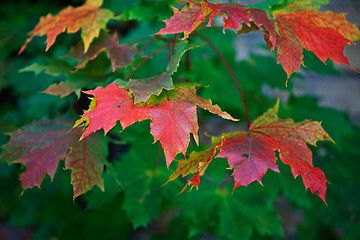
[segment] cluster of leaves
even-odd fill
[[[261,189],[237,190],[231,195],[228,188],[226,168],[231,169],[235,182],[234,189],[257,181],[261,184],[268,169],[278,172],[282,165],[277,159],[290,166],[294,178],[301,174],[304,185],[325,202],[326,180],[324,173],[313,165],[313,155],[307,144],[315,146],[318,140],[332,140],[317,121],[307,120],[295,123],[292,119],[282,119],[278,118],[279,101],[269,110],[253,121],[246,131],[238,131],[213,137],[211,146],[201,151],[194,151],[187,155],[190,142],[190,132],[199,146],[197,106],[227,120],[239,121],[210,101],[197,95],[197,89],[203,90],[199,83],[210,84],[203,80],[197,81],[187,77],[195,70],[190,69],[190,53],[200,51],[200,45],[192,43],[186,38],[204,37],[194,32],[208,19],[207,26],[211,26],[218,15],[223,17],[224,29],[233,29],[238,35],[262,29],[265,41],[271,51],[277,50],[277,62],[281,64],[288,77],[300,68],[303,60],[303,48],[313,52],[323,63],[328,58],[337,63],[350,64],[343,53],[345,45],[359,39],[360,33],[356,26],[347,22],[343,14],[317,11],[324,1],[287,1],[273,6],[270,12],[257,8],[250,8],[235,4],[216,4],[205,1],[189,1],[180,11],[173,7],[174,13],[166,22],[166,26],[153,36],[144,36],[142,28],[136,34],[136,38],[141,33],[144,38],[139,39],[116,32],[102,31],[112,24],[133,18],[140,22],[146,17],[136,15],[137,9],[118,15],[102,7],[102,0],[89,0],[81,6],[65,8],[56,15],[49,14],[40,20],[20,50],[21,54],[34,37],[46,35],[46,51],[50,50],[59,34],[80,32],[83,44],[74,45],[62,60],[46,59],[22,69],[23,72],[32,71],[38,75],[43,72],[50,76],[66,78],[50,85],[42,92],[63,98],[69,95],[92,95],[90,106],[73,125],[71,117],[58,116],[51,119],[35,121],[10,134],[10,141],[5,145],[1,158],[9,163],[24,163],[26,169],[20,178],[24,190],[41,184],[47,173],[53,179],[61,160],[65,159],[63,167],[71,170],[71,181],[74,199],[89,191],[89,199],[96,199],[99,195],[107,193],[106,183],[111,185],[108,202],[112,200],[123,189],[125,193],[123,208],[131,219],[134,227],[144,226],[152,219],[158,216],[162,199],[168,199],[181,208],[193,208],[183,215],[196,223],[191,229],[190,236],[205,231],[208,226],[198,213],[202,203],[213,197],[207,208],[220,205],[224,210],[210,217],[221,220],[213,232],[226,237],[251,236],[253,227],[258,234],[281,235],[280,223],[271,203],[281,191],[278,186],[273,186],[268,205],[261,200]],[[195,174],[184,184],[199,187],[200,177],[208,170],[215,179],[216,185],[204,182],[205,196],[200,192],[176,198],[176,185],[160,187],[163,183],[172,181],[181,175]],[[111,162],[107,145],[117,140],[91,133],[103,129],[106,135],[112,128],[115,136],[123,140],[130,149],[121,154],[121,162]],[[168,169],[179,152],[186,158],[178,161],[177,169],[170,177],[160,163],[162,156],[157,150],[144,151],[145,145],[151,146],[146,119],[150,119],[150,131],[155,143],[158,139],[165,154],[166,165]],[[247,220],[240,229],[237,225],[233,212]],[[227,159],[228,166],[223,166],[224,171],[217,170],[224,162],[214,161],[214,157]],[[263,218],[263,225],[251,214],[257,211]],[[172,40],[162,36],[167,34],[176,34]],[[177,33],[184,33],[183,39],[177,39]],[[106,193],[95,192],[94,185]],[[185,69],[180,63],[185,55]],[[121,133],[116,125],[118,120],[121,125]],[[149,139],[140,144],[138,138]],[[252,207],[244,209],[238,206],[244,205]],[[161,55],[167,47],[169,53]],[[193,60],[194,68],[197,61],[196,56]],[[138,70],[141,66],[145,77]],[[134,123],[139,129],[130,128]],[[139,78],[131,78],[135,74],[139,74]],[[224,101],[233,101],[233,97]]]

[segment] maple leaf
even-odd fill
[[[302,62],[303,56],[303,48],[314,53],[319,59],[325,63],[326,59],[329,58],[336,63],[342,63],[350,66],[347,57],[343,55],[343,51],[346,44],[351,44],[360,38],[360,30],[354,25],[346,21],[345,14],[339,14],[328,11],[326,12],[319,12],[318,10],[305,8],[298,8],[297,3],[287,7],[285,13],[280,10],[272,13],[276,18],[279,36],[277,36],[278,54],[277,61],[282,64],[285,71],[289,77],[294,72],[298,70]],[[267,37],[264,38],[268,43]]]
[[[68,85],[64,82],[59,82],[61,83],[55,83],[49,86],[46,90],[42,91],[44,93],[52,95],[58,95],[62,98],[74,92],[74,88]]]
[[[65,168],[72,169],[71,178],[71,182],[74,188],[74,193],[73,197],[74,199],[81,194],[86,192],[91,189],[95,185],[99,186],[104,192],[104,182],[102,176],[104,169],[104,163],[106,159],[107,153],[105,150],[107,150],[106,141],[101,137],[88,136],[89,137],[80,142],[76,142],[72,144],[69,152],[66,157]]]
[[[24,163],[26,167],[26,172],[21,175],[20,179],[23,183],[23,188],[26,189],[35,186],[41,187],[39,186],[46,173],[53,179],[57,167],[60,160],[64,158],[68,150],[74,141],[79,138],[81,131],[79,128],[69,133],[70,124],[66,121],[61,119],[56,120],[45,120],[35,121],[31,124],[24,126],[19,130],[10,134],[11,137],[9,142],[4,145],[5,151],[3,154],[3,158],[14,163]]]
[[[181,153],[185,154],[190,140],[190,132],[198,145],[198,127],[196,110],[196,106],[198,106],[220,116],[225,119],[237,121],[227,113],[221,111],[218,105],[212,105],[211,100],[204,99],[196,95],[195,85],[190,83],[177,85],[174,90],[164,92],[159,96],[153,96],[144,104],[134,103],[133,99],[129,92],[119,87],[124,87],[114,83],[110,83],[106,88],[100,87],[90,91],[85,91],[85,93],[95,96],[94,97],[89,108],[75,124],[74,127],[79,125],[84,121],[87,127],[80,140],[87,136],[91,133],[103,128],[106,134],[116,123],[118,119],[124,129],[137,121],[148,119],[153,120],[150,124],[151,129],[151,133],[154,137],[154,142],[159,140],[164,150],[167,164],[168,167],[175,157],[177,153]]]
[[[188,44],[188,41],[184,40],[177,43],[175,49],[174,54],[172,58],[167,67],[166,72],[163,73],[157,76],[152,77],[144,79],[131,79],[123,86],[127,88],[134,94],[134,99],[135,103],[140,102],[144,102],[148,100],[152,94],[157,95],[157,96],[161,93],[163,89],[170,90],[174,88],[173,81],[171,77],[177,70],[180,61],[182,56],[189,50],[199,46],[192,44]]]
[[[74,126],[77,126],[83,122],[87,122],[87,127],[80,140],[92,133],[102,128],[104,129],[105,134],[114,127],[117,121],[119,120],[123,128],[123,129],[137,121],[141,121],[147,119],[147,114],[146,109],[139,105],[135,105],[131,95],[128,91],[121,89],[119,85],[111,82],[106,88],[98,87],[94,90],[84,91],[84,93],[94,96],[89,108],[75,124]]]
[[[106,35],[101,38],[95,43],[91,45],[86,53],[84,53],[83,48],[79,46],[72,47],[66,57],[71,57],[76,59],[79,63],[76,67],[77,69],[81,68],[86,65],[88,61],[96,58],[98,54],[104,51],[107,51],[107,57],[111,60],[112,66],[112,70],[116,72],[116,69],[128,66],[134,61],[134,55],[138,54],[138,50],[134,47],[129,44],[119,44],[117,33],[112,36]]]
[[[130,79],[129,81],[124,87],[128,88],[134,95],[134,100],[136,103],[141,102],[146,102],[153,94],[158,96],[162,91],[163,89],[170,90],[174,88],[172,79],[167,72],[162,73],[162,74],[144,79]]]
[[[235,182],[234,189],[240,186],[245,185],[257,180],[261,185],[261,179],[268,169],[279,172],[276,162],[276,158],[275,151],[279,151],[279,157],[282,162],[290,165],[294,178],[301,174],[306,189],[310,188],[311,192],[316,194],[326,203],[325,199],[326,187],[326,179],[323,172],[318,168],[313,167],[311,150],[307,147],[306,143],[316,146],[317,140],[326,140],[333,141],[328,134],[324,131],[319,122],[306,120],[295,124],[292,119],[283,120],[278,118],[277,114],[279,105],[279,100],[273,109],[271,109],[254,121],[251,125],[248,132],[241,132],[224,135],[225,139],[222,147],[217,157],[226,157],[230,166],[234,169],[233,175]]]
[[[241,28],[242,23],[249,27],[251,26],[250,17],[255,24],[258,28],[262,27],[268,31],[270,37],[270,41],[275,48],[276,42],[276,36],[275,25],[273,21],[271,20],[266,12],[262,10],[254,8],[247,8],[238,4],[214,4],[207,2],[208,7],[212,10],[212,12],[209,18],[208,27],[212,24],[214,20],[214,16],[219,14],[224,15],[223,20],[225,24],[223,30],[224,34],[226,28],[232,29],[236,32]]]
[[[188,4],[180,11],[174,8],[174,15],[169,19],[164,21],[167,26],[155,34],[171,34],[184,32],[184,39],[188,37],[190,33],[196,29],[203,21],[204,23],[206,17],[210,15],[210,17],[207,26],[209,26],[213,23],[215,15],[224,15],[223,20],[225,24],[223,31],[227,28],[235,29],[233,31],[238,31],[242,23],[250,27],[250,15],[252,20],[258,28],[263,27],[270,37],[270,41],[274,48],[276,44],[276,36],[275,25],[266,12],[262,10],[254,8],[246,8],[238,4],[213,4],[206,1],[196,2],[192,0],[188,0]]]
[[[198,143],[198,127],[196,109],[196,105],[212,113],[220,116],[225,119],[236,121],[238,120],[233,118],[227,113],[222,112],[218,105],[212,105],[211,100],[201,98],[196,95],[195,85],[190,83],[188,84],[180,84],[172,91],[167,91],[154,101],[152,101],[157,103],[153,104],[149,103],[149,118],[153,121],[150,123],[151,133],[154,137],[155,141],[159,140],[164,150],[166,161],[168,167],[178,153],[182,153],[185,155],[190,139],[190,134],[191,132],[197,145]]]
[[[99,9],[103,2],[102,0],[87,0],[84,5],[74,8],[70,6],[60,11],[58,15],[53,16],[49,13],[46,17],[41,17],[39,23],[35,26],[34,30],[29,33],[30,37],[26,41],[19,51],[19,55],[24,51],[28,43],[32,40],[34,36],[47,36],[47,41],[46,52],[53,44],[57,36],[67,30],[68,33],[74,33],[81,29],[81,35],[84,45],[84,52],[85,54],[94,38],[98,37],[101,29],[105,29],[108,21],[112,18],[114,18],[114,14],[108,9]]]
[[[193,31],[203,22],[204,22],[206,17],[211,13],[211,9],[207,5],[206,1],[197,2],[193,0],[187,0],[188,4],[180,11],[173,6],[174,15],[169,19],[163,21],[166,23],[166,27],[161,29],[154,35],[165,34],[173,34],[183,32],[184,34],[183,39],[187,38],[190,34]]]
[[[200,182],[200,178],[205,172],[212,159],[218,152],[218,151],[222,146],[223,138],[213,138],[213,145],[209,148],[205,150],[199,152],[193,151],[187,159],[178,161],[178,166],[176,170],[169,178],[165,184],[176,179],[179,176],[185,177],[189,174],[195,173],[185,186],[181,192],[185,190],[188,185],[192,185],[190,191],[194,185],[198,190],[198,186]]]

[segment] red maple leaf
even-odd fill
[[[197,144],[198,142],[198,127],[196,110],[196,106],[198,106],[220,116],[226,119],[237,121],[227,113],[222,111],[217,105],[212,105],[212,101],[196,96],[195,84],[181,84],[177,86],[171,91],[165,91],[159,96],[153,96],[144,104],[134,103],[133,99],[129,92],[123,89],[120,89],[120,85],[113,83],[104,88],[99,87],[94,90],[84,92],[94,96],[89,109],[83,114],[82,118],[77,121],[74,127],[86,121],[87,127],[81,138],[82,139],[91,133],[103,128],[106,134],[116,123],[118,119],[124,129],[133,123],[147,119],[151,119],[151,133],[154,137],[155,141],[159,140],[164,150],[168,167],[178,153],[185,154],[190,140],[190,133],[192,133]]]
[[[123,128],[123,129],[137,121],[141,121],[147,119],[147,114],[146,109],[139,105],[135,105],[132,97],[128,91],[121,89],[119,85],[111,82],[106,88],[98,87],[95,90],[85,91],[86,94],[93,95],[94,97],[88,110],[83,114],[82,118],[77,121],[74,126],[77,126],[83,122],[87,122],[87,127],[80,140],[92,133],[102,128],[104,129],[105,134],[117,124],[115,123],[119,120]]]
[[[294,123],[292,119],[281,120],[277,116],[279,101],[276,106],[261,116],[252,123],[248,132],[239,132],[228,135],[224,135],[225,139],[222,147],[217,157],[226,157],[230,166],[234,169],[233,175],[235,183],[234,189],[240,186],[245,185],[245,186],[254,181],[261,183],[261,179],[268,169],[279,172],[276,162],[275,151],[279,151],[279,157],[282,162],[290,165],[294,177],[301,175],[306,188],[310,188],[311,192],[316,194],[326,203],[325,199],[326,187],[326,179],[323,172],[318,168],[313,167],[311,150],[307,147],[306,143],[316,146],[317,140],[328,140],[333,141],[328,134],[324,131],[319,122],[306,120],[299,123]]]
[[[212,113],[221,116],[222,118],[236,121],[236,119],[232,118],[227,112],[222,112],[218,105],[212,105],[211,100],[201,98],[196,95],[195,85],[191,84],[180,84],[172,91],[168,91],[157,100],[155,104],[149,104],[149,118],[153,121],[150,123],[151,129],[151,133],[154,137],[155,141],[159,140],[164,150],[167,164],[168,167],[175,157],[177,153],[182,153],[185,155],[190,139],[190,134],[191,132],[196,143],[198,144],[198,127],[196,109],[197,105],[202,108],[207,110]]]
[[[112,18],[114,18],[114,14],[110,10],[100,9],[103,1],[101,0],[87,0],[84,5],[74,8],[70,6],[64,9],[54,16],[50,14],[44,17],[41,17],[39,23],[35,26],[34,30],[29,33],[30,37],[26,41],[24,45],[20,48],[19,54],[24,51],[28,43],[32,40],[34,36],[47,36],[47,41],[46,52],[53,44],[57,36],[67,30],[68,33],[74,33],[81,29],[81,35],[84,45],[84,52],[85,54],[94,38],[98,37],[101,29],[105,29],[108,21]]]
[[[80,128],[70,132],[68,131],[71,126],[69,122],[59,119],[61,120],[45,120],[35,121],[31,124],[25,126],[16,132],[11,133],[10,141],[4,145],[5,151],[2,156],[3,158],[16,163],[24,163],[26,167],[26,172],[23,173],[20,178],[23,183],[23,187],[24,189],[36,186],[40,187],[40,184],[46,173],[53,179],[57,167],[60,160],[64,158],[69,148],[79,137],[81,133]]]
[[[238,4],[213,4],[207,2],[208,7],[212,10],[209,20],[208,25],[209,27],[213,23],[215,15],[224,15],[223,20],[225,24],[223,30],[224,34],[226,28],[232,29],[237,32],[240,28],[243,23],[249,27],[251,26],[250,19],[255,23],[258,28],[263,27],[269,32],[270,36],[270,41],[275,48],[276,41],[276,37],[275,26],[274,22],[270,19],[268,15],[265,11],[258,9],[251,8],[247,8]]]
[[[230,28],[237,32],[243,23],[249,27],[251,26],[250,17],[257,27],[259,28],[263,27],[270,37],[270,41],[275,48],[276,38],[275,25],[266,12],[262,10],[253,8],[247,8],[238,4],[213,4],[206,1],[196,2],[192,0],[188,0],[188,4],[180,11],[174,8],[174,15],[169,19],[164,21],[167,26],[155,34],[171,34],[184,32],[184,38],[187,38],[191,32],[195,30],[203,21],[204,23],[206,17],[210,15],[207,26],[209,26],[213,23],[215,15],[224,15],[223,20],[225,24],[223,31],[227,28]]]
[[[154,34],[173,34],[177,33],[184,32],[184,39],[188,37],[192,31],[194,31],[201,23],[205,21],[205,18],[209,15],[211,11],[208,7],[205,1],[197,2],[193,0],[187,0],[188,4],[180,11],[173,7],[174,15],[169,19],[163,21],[166,23],[166,27],[161,29],[160,31]]]
[[[336,63],[342,63],[350,66],[347,57],[343,55],[343,51],[346,44],[351,44],[360,38],[360,30],[353,24],[348,23],[345,18],[344,14],[338,14],[331,12],[322,12],[312,9],[294,8],[294,11],[289,11],[292,7],[288,7],[286,12],[277,11],[273,13],[276,18],[279,36],[277,36],[278,54],[277,61],[282,64],[285,71],[289,77],[294,72],[298,70],[302,62],[303,54],[303,48],[313,52],[320,60],[324,62],[329,58]]]

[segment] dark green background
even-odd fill
[[[153,138],[149,133],[149,121],[134,124],[120,134],[120,126],[115,127],[107,136],[109,152],[108,160],[116,174],[104,171],[105,193],[96,187],[73,201],[70,180],[70,170],[65,170],[61,160],[53,182],[47,175],[40,188],[28,189],[20,196],[23,187],[18,179],[24,167],[19,164],[8,164],[4,158],[0,164],[0,239],[213,239],[360,239],[359,206],[360,130],[351,123],[344,112],[318,106],[318,100],[308,95],[296,97],[293,92],[293,78],[302,81],[302,74],[296,73],[290,78],[288,88],[285,87],[286,74],[276,62],[276,55],[268,51],[263,44],[257,47],[267,52],[267,56],[251,53],[247,59],[235,63],[235,51],[232,44],[235,38],[242,38],[229,31],[224,36],[220,28],[201,30],[220,50],[238,78],[243,89],[249,110],[250,119],[254,119],[275,104],[277,96],[264,93],[264,85],[283,91],[289,96],[288,101],[282,101],[279,112],[280,118],[292,118],[296,121],[307,119],[322,121],[322,126],[337,143],[319,142],[317,148],[312,148],[314,155],[314,165],[321,168],[331,184],[327,184],[327,206],[316,196],[306,191],[300,177],[294,179],[288,166],[278,162],[281,174],[269,171],[263,179],[263,186],[256,182],[232,191],[233,181],[225,159],[214,159],[200,183],[199,189],[177,195],[188,180],[180,179],[162,186],[177,166],[174,162],[167,171],[163,154],[159,149],[159,143],[152,144]],[[10,140],[7,134],[35,120],[48,119],[66,115],[75,121],[87,106],[86,98],[77,99],[75,94],[62,98],[39,93],[52,83],[71,79],[65,74],[53,76],[42,73],[35,76],[33,72],[18,72],[34,62],[44,63],[48,59],[66,62],[61,56],[66,54],[70,45],[80,41],[79,34],[60,35],[54,45],[45,53],[45,38],[35,37],[21,56],[16,54],[41,15],[54,14],[68,5],[80,6],[82,1],[53,1],[8,1],[0,6],[0,146]],[[197,148],[192,144],[188,150],[199,150],[209,145],[209,138],[203,136],[204,132],[214,135],[245,128],[244,115],[239,96],[228,74],[212,49],[193,37],[192,42],[200,43],[203,47],[191,51],[192,66],[189,70],[182,63],[174,78],[175,82],[184,80],[197,82],[205,87],[199,87],[199,96],[210,99],[234,116],[242,119],[240,124],[229,123],[199,109],[200,141],[202,146]],[[124,21],[110,24],[111,28],[121,33],[121,42],[151,35],[165,25],[160,21],[169,18],[173,12],[167,4],[177,4],[173,1],[155,1],[147,0],[125,1],[105,0],[105,7],[122,14]],[[86,88],[96,85],[106,85],[118,77],[123,77],[127,70],[114,75],[106,70],[111,65],[102,54],[72,80],[85,79],[92,74],[99,76],[97,82],[89,84]],[[306,71],[327,75],[342,74],[333,68],[331,62],[324,66],[312,53],[305,52]],[[159,73],[166,65],[166,52],[143,66],[133,77],[148,77]],[[155,169],[156,157],[161,157],[160,167]]]

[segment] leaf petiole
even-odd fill
[[[220,59],[223,63],[225,67],[231,76],[234,82],[241,97],[241,98],[243,105],[247,123],[247,130],[249,130],[250,126],[250,122],[248,114],[248,112],[244,96],[240,86],[236,78],[231,69],[227,63],[224,58],[214,44],[208,39],[202,35],[198,34],[199,33],[194,33],[194,36],[197,36],[206,42],[216,53]]]

